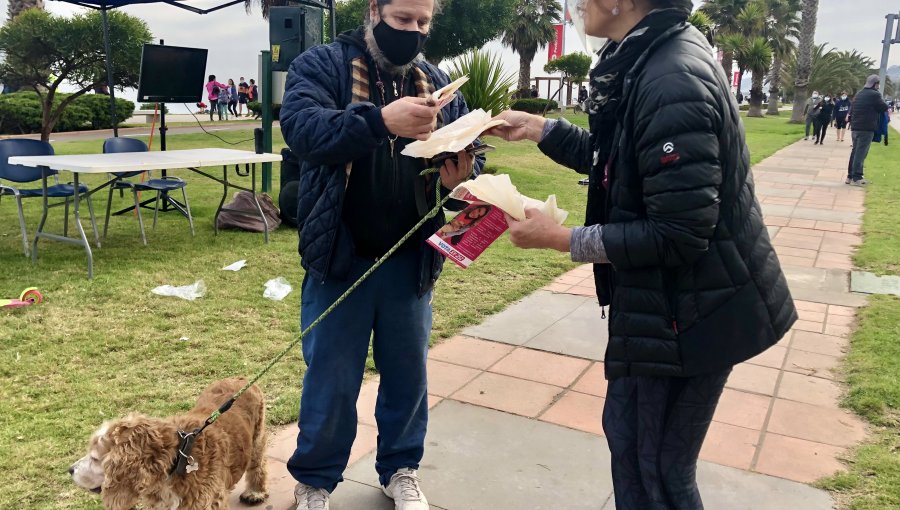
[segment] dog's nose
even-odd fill
[[[74,475],[75,467],[73,464],[68,470],[68,471],[70,475]]]

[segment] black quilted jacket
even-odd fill
[[[351,234],[342,219],[346,184],[346,164],[369,155],[386,140],[375,135],[364,118],[365,113],[377,107],[369,102],[351,104],[351,61],[363,54],[361,49],[344,41],[316,47],[302,54],[292,63],[288,74],[280,117],[281,128],[285,141],[301,162],[299,203],[298,207],[299,249],[302,266],[311,276],[320,280],[327,278],[346,279],[355,251]],[[425,239],[444,224],[445,216],[441,213],[419,231],[420,260],[418,293],[421,297],[430,290],[441,273],[444,258],[425,244]],[[444,122],[449,123],[469,112],[462,95],[458,94],[456,99],[442,110]],[[438,89],[449,83],[449,78],[442,70],[422,61],[419,66]],[[435,194],[433,186],[425,194],[429,211],[435,204]],[[484,163],[484,157],[478,157],[475,172],[479,173]],[[355,168],[358,172],[371,170]]]
[[[777,342],[790,328],[797,316],[781,267],[769,239],[755,193],[742,123],[725,77],[702,34],[688,24],[677,25],[658,38],[625,77],[624,94],[611,159],[608,190],[605,202],[603,240],[611,266],[598,267],[598,296],[610,298],[609,342],[605,359],[607,378],[633,375],[654,376],[688,376],[723,369],[753,357]],[[592,151],[588,132],[561,120],[539,146],[552,159],[586,174],[590,170]]]

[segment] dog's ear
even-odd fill
[[[111,424],[105,438],[110,442],[109,451],[103,460],[104,479],[102,492],[105,508],[131,508],[143,495],[159,490],[166,479],[171,468],[177,446],[177,435],[173,427],[162,421],[139,415],[133,415]]]

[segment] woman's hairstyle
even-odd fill
[[[216,76],[214,75],[209,75],[208,80],[209,81],[214,81],[216,78]]]

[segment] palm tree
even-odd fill
[[[767,0],[769,14],[767,22],[766,35],[773,54],[773,58],[768,80],[769,88],[768,115],[779,115],[778,97],[780,92],[781,79],[781,71],[785,59],[796,51],[796,45],[795,41],[799,36],[800,19],[798,15],[800,8],[800,0]]]
[[[761,109],[763,95],[762,90],[763,81],[766,74],[769,70],[772,60],[772,50],[767,41],[764,37],[758,36],[750,41],[742,56],[743,63],[752,74],[752,83],[750,94],[748,117],[763,117],[762,108]]]
[[[706,0],[703,4],[700,10],[707,14],[714,24],[716,32],[720,34],[733,33],[737,31],[736,23],[738,14],[748,2],[748,0]],[[730,83],[732,78],[733,56],[735,55],[730,50],[723,48],[719,45],[720,50],[722,50],[722,66]]]
[[[825,43],[815,47],[810,58],[810,71],[808,79],[808,90],[818,90],[824,93],[835,94],[843,90],[850,92],[855,91],[862,87],[865,77],[872,73],[871,68],[875,65],[874,61],[855,50],[850,52],[827,49]],[[782,80],[786,85],[795,83],[798,66],[798,58],[794,56],[786,61],[782,73]],[[792,89],[785,92],[793,92]]]
[[[8,20],[11,20],[23,12],[29,9],[34,8],[44,9],[44,0],[9,0],[8,7]]]
[[[511,24],[502,35],[502,43],[506,46],[511,48],[520,55],[519,90],[526,90],[530,88],[530,74],[531,64],[536,53],[540,47],[553,41],[556,36],[554,25],[561,23],[561,12],[560,3],[556,0],[518,0],[515,10],[516,13]]]
[[[753,49],[753,40],[764,32],[768,15],[767,7],[763,0],[752,0],[745,5],[738,15],[736,24],[737,32],[726,37],[726,44],[733,45],[733,54],[738,63],[739,71],[737,90],[741,90],[743,76],[749,68],[747,60],[751,56],[749,52]],[[730,41],[733,37],[734,42]]]
[[[811,61],[815,36],[818,0],[803,0],[799,45],[799,52],[794,87],[793,113],[790,122],[795,123],[802,123],[804,104],[807,98],[809,79],[811,68]]]
[[[687,21],[701,32],[712,45],[715,37],[715,24],[708,14],[701,10],[696,10],[688,17]]]

